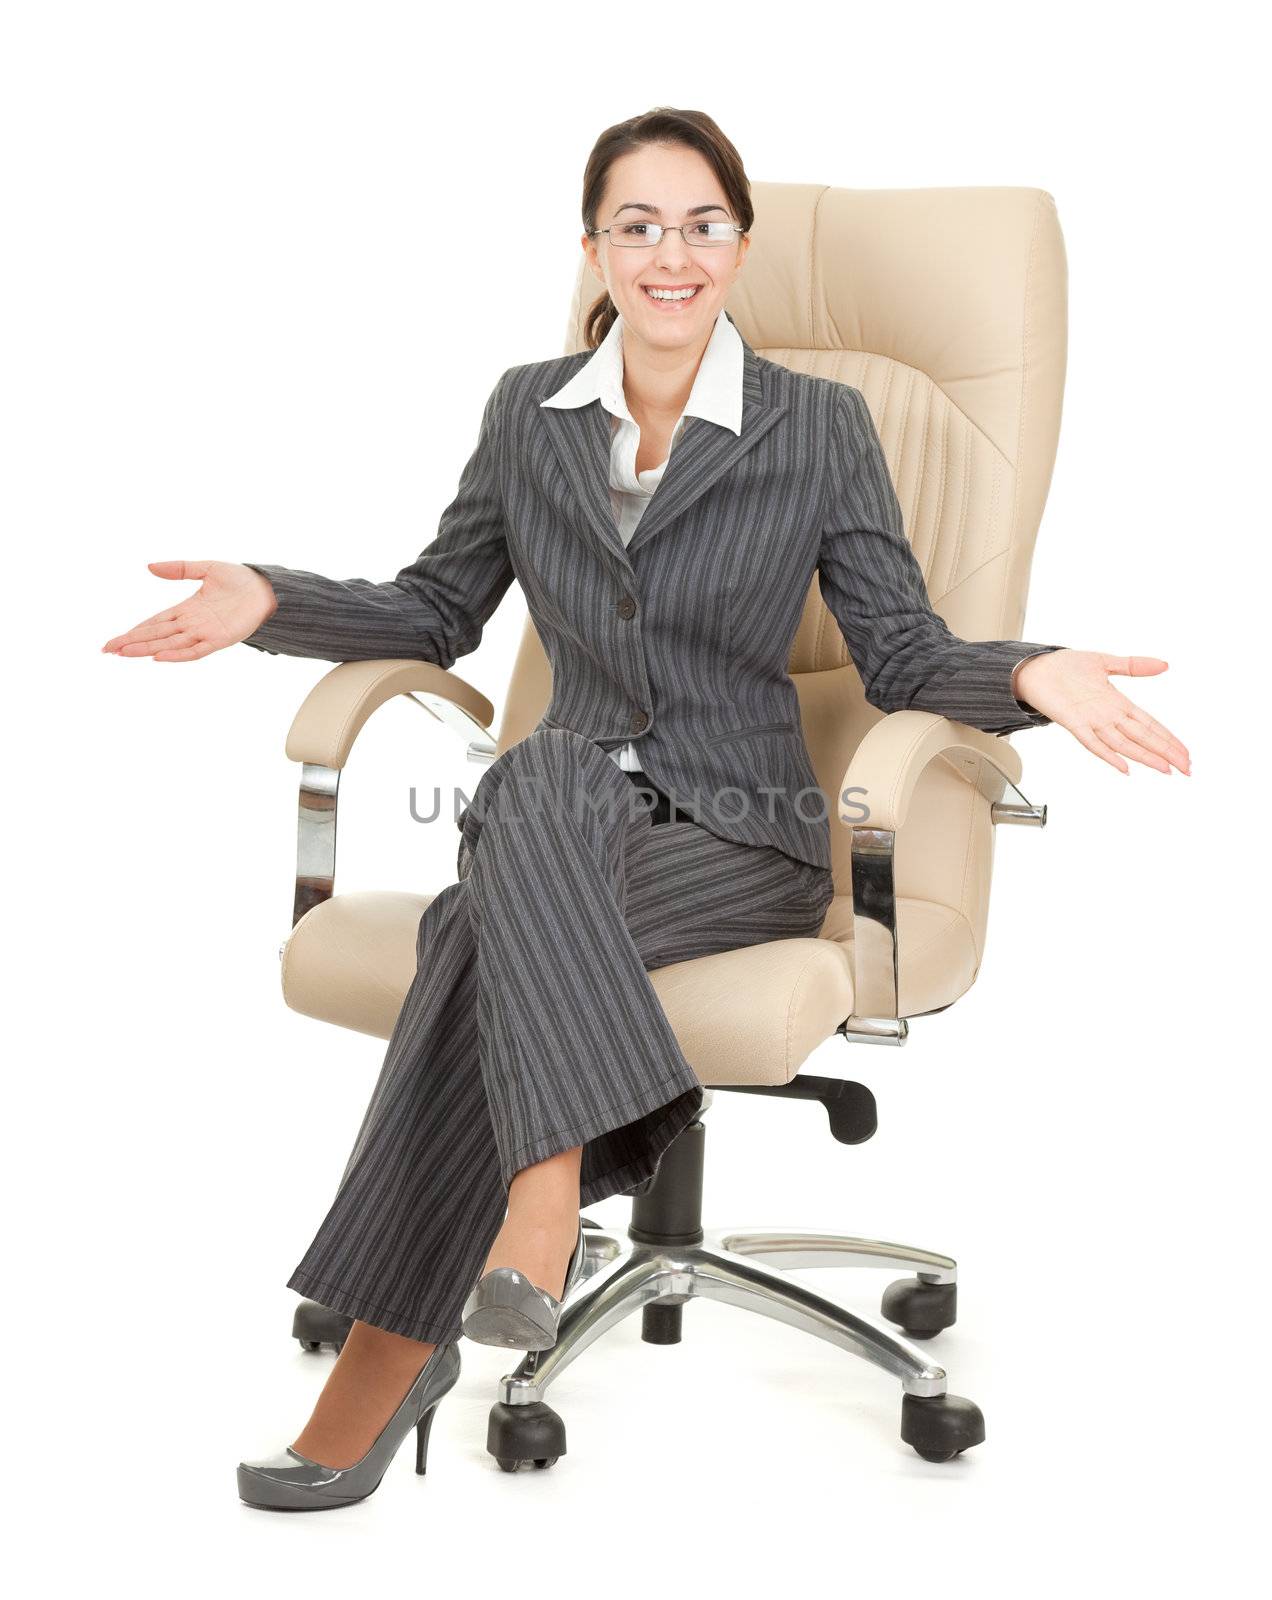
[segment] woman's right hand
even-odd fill
[[[195,660],[249,638],[278,607],[273,588],[266,576],[243,564],[219,561],[163,561],[147,563],[150,571],[159,577],[176,580],[202,580],[200,589],[104,644],[101,650],[123,656],[149,656],[158,661]]]

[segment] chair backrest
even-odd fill
[[[752,189],[756,218],[746,264],[726,307],[755,352],[798,371],[846,382],[863,391],[874,418],[933,606],[956,634],[969,639],[1023,637],[1030,562],[1056,455],[1067,349],[1067,269],[1054,198],[1043,190],[1012,187],[858,190],[809,184],[756,183]],[[969,982],[980,964],[994,839],[987,806],[972,804],[970,786],[939,761],[928,769],[897,845],[897,895],[957,911],[967,922]],[[864,732],[883,714],[867,704],[844,639],[813,580],[789,666],[800,697],[806,743],[820,786],[833,796]],[[527,621],[498,734],[500,752],[534,728],[549,700],[552,672],[531,620]],[[580,258],[563,353],[582,351],[584,314],[603,289]],[[831,822],[838,894],[850,897],[850,829]],[[823,929],[831,937],[852,936],[846,906]]]

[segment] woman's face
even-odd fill
[[[606,287],[624,320],[625,334],[663,351],[704,346],[745,258],[750,241],[735,234],[735,243],[710,247],[688,246],[679,231],[665,233],[657,246],[638,248],[613,246],[611,234],[582,239],[591,270]],[[653,222],[685,225],[688,232],[696,221],[738,222],[707,159],[686,146],[647,145],[614,161],[597,221],[597,228]],[[648,288],[694,288],[690,298],[661,302],[649,296]]]

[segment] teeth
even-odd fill
[[[650,297],[661,300],[680,300],[690,298],[698,292],[696,287],[685,290],[671,291],[650,288],[646,286],[645,291]]]

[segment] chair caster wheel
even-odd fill
[[[883,1295],[881,1309],[883,1317],[900,1327],[907,1339],[929,1339],[955,1323],[957,1311],[957,1284],[936,1284],[924,1282],[916,1277],[897,1281],[887,1287]]]
[[[487,1449],[504,1472],[516,1472],[521,1466],[550,1467],[566,1452],[566,1436],[563,1422],[558,1414],[543,1402],[512,1406],[498,1401],[491,1409],[488,1425]]]
[[[297,1307],[294,1314],[292,1334],[306,1351],[318,1351],[324,1342],[333,1345],[338,1353],[342,1348],[355,1319],[309,1300],[303,1300]]]
[[[984,1441],[985,1429],[983,1414],[972,1401],[953,1395],[923,1397],[905,1394],[903,1398],[901,1432],[903,1442],[910,1444],[923,1459],[933,1462],[947,1462],[962,1452]]]

